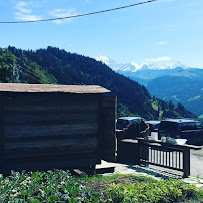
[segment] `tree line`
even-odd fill
[[[15,68],[15,83],[33,83],[56,84],[79,85],[100,85],[110,90],[112,94],[117,96],[118,106],[118,117],[123,116],[141,116],[148,120],[156,120],[165,117],[175,118],[182,117],[195,117],[195,115],[184,108],[180,103],[176,107],[171,101],[167,102],[150,95],[146,88],[138,83],[126,77],[115,72],[106,65],[101,62],[96,61],[95,59],[72,53],[67,52],[58,48],[52,47],[47,47],[47,49],[40,49],[35,51],[31,50],[24,50],[9,46],[8,48],[4,49],[0,48],[0,82],[4,82],[8,83],[11,82],[13,73],[13,65]]]

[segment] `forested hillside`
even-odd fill
[[[190,77],[178,76],[172,75],[174,76],[167,76],[159,77],[155,79],[148,83],[147,88],[151,94],[166,101],[172,100],[176,105],[180,100],[182,104],[188,109],[193,112],[198,116],[203,114],[203,77],[202,80],[194,79]]]
[[[144,86],[142,86],[136,82],[129,79],[117,73],[101,62],[99,62],[94,59],[76,54],[69,53],[64,50],[52,47],[48,47],[47,49],[41,49],[34,51],[30,50],[26,51],[13,47],[9,47],[6,49],[0,49],[0,82],[11,82],[11,77],[13,68],[14,66],[14,82],[31,83],[53,83],[74,85],[79,84],[83,84],[100,85],[110,90],[113,95],[117,95],[118,99],[118,116],[140,115],[146,119],[159,119],[162,117],[196,117],[188,111],[180,104],[176,107],[174,106],[172,102],[165,102],[162,100],[151,96]]]

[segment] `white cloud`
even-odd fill
[[[158,41],[157,44],[160,45],[164,45],[168,43],[168,41]]]
[[[27,21],[31,21],[42,20],[42,18],[40,16],[31,14],[32,12],[33,3],[32,2],[18,1],[15,7],[15,9],[19,12],[14,13],[15,17],[16,20]]]
[[[31,13],[32,11],[32,9],[30,9],[26,8],[32,4],[31,2],[18,1],[20,2],[17,2],[16,7],[15,5],[16,10],[17,10],[23,13]]]
[[[15,19],[17,20],[28,21],[32,21],[41,20],[43,19],[39,16],[35,15],[31,15],[19,13],[15,13]]]
[[[153,59],[145,59],[150,62],[155,62],[168,61],[172,60],[172,58],[168,56],[163,56],[165,57],[160,57]]]
[[[30,5],[32,3],[30,2],[19,1],[18,3],[17,1],[16,7],[25,7]]]
[[[70,16],[77,15],[77,13],[74,8],[70,9],[55,9],[51,11],[49,11],[49,14],[55,18],[62,18]],[[70,18],[66,18],[68,19],[58,20],[53,21],[54,23],[59,24],[71,22],[72,19]]]

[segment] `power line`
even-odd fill
[[[31,78],[38,82],[42,83],[43,85],[43,81],[36,75],[30,71],[23,67],[18,64],[17,67]],[[30,67],[25,64],[24,65],[28,67]]]
[[[25,68],[21,66],[18,64],[17,63],[17,68],[21,71],[26,74],[31,78],[37,81],[38,82],[43,83],[41,84],[45,83],[40,79],[40,77],[35,74],[27,69],[28,68],[30,68],[30,66],[29,66],[24,63],[24,66],[28,67],[26,68]],[[8,65],[15,67],[13,69],[14,73],[12,74],[16,74],[16,72],[15,65],[10,64]]]
[[[28,72],[30,72],[28,73],[34,76],[34,77],[39,78],[37,75],[25,68],[19,65],[18,66],[18,67],[23,69]],[[25,64],[23,65],[27,66],[29,69],[30,67]]]
[[[136,6],[144,4],[151,3],[159,0],[151,0],[147,1],[138,3],[125,6],[115,8],[104,10],[93,12],[81,14],[69,16],[56,18],[45,19],[37,20],[20,21],[0,21],[0,24],[10,24],[27,23],[44,22],[51,21],[61,20],[66,19],[80,17],[91,15],[93,15],[101,13],[109,12],[113,11],[127,8]]]
[[[38,83],[39,81],[42,85],[44,83],[40,80],[36,79],[36,78],[31,76],[29,73],[25,72],[24,73],[26,74],[31,78],[37,81]]]
[[[34,79],[39,82],[43,84],[43,81],[35,74],[23,67],[19,65],[18,66],[18,67],[24,70],[23,72],[33,79]],[[25,70],[27,72],[24,72]],[[27,67],[29,67],[28,65]]]

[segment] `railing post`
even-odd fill
[[[148,164],[149,160],[149,143],[147,140],[146,144],[147,143],[145,146],[145,161],[148,163],[144,165],[146,166],[146,167],[150,165]]]
[[[138,138],[138,155],[139,159],[138,157],[139,163],[137,164],[141,165],[141,158],[142,154],[141,150],[142,150],[141,142]]]
[[[188,147],[184,147],[183,152],[183,170],[184,170],[183,174],[184,172],[183,177],[185,178],[189,177],[190,173],[190,148]]]
[[[140,139],[138,140],[139,154],[139,161],[140,163],[138,164],[145,164],[143,165],[148,166],[148,163],[145,163],[149,161],[149,143],[146,143],[146,140],[142,140]]]

